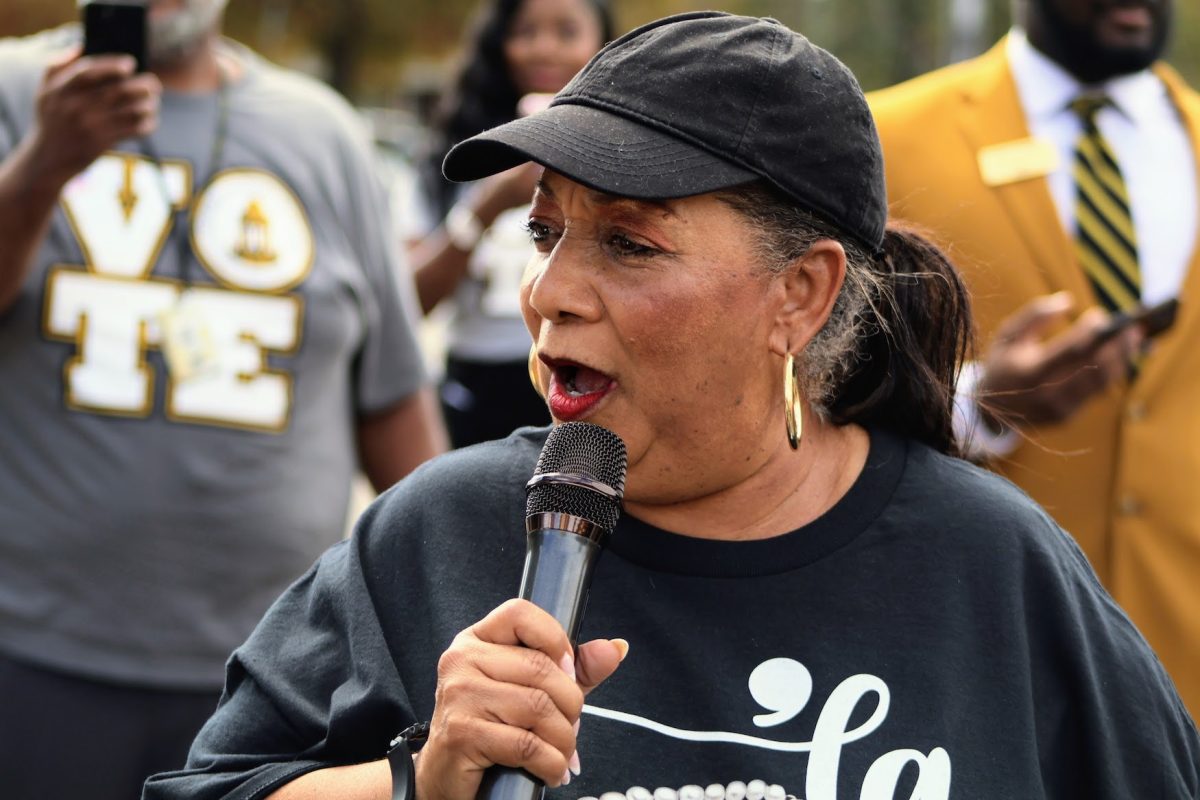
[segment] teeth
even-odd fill
[[[579,391],[576,382],[579,371],[577,367],[568,367],[563,369],[563,383],[569,394],[573,396],[579,396],[584,393]]]
[[[582,397],[602,390],[607,383],[606,377],[593,369],[576,365],[560,365],[556,370],[557,381],[565,393],[573,397]]]

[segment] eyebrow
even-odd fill
[[[587,192],[590,200],[596,204],[607,208],[618,207],[625,207],[630,209],[647,208],[658,210],[667,216],[673,217],[678,216],[669,200],[631,198],[610,194],[580,185]],[[536,188],[551,199],[557,201],[557,197],[553,190],[547,185],[543,177],[537,181]]]

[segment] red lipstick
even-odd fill
[[[584,418],[615,388],[616,383],[610,376],[589,367],[573,362],[542,358],[551,369],[551,378],[546,399],[553,416],[560,421],[572,421]]]

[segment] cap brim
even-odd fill
[[[452,148],[444,161],[443,172],[449,180],[461,182],[480,179],[532,160],[592,189],[619,196],[641,199],[664,199],[691,196],[746,183],[759,177],[756,173],[726,161],[666,133],[605,110],[574,104],[560,104],[478,134]]]

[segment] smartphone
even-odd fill
[[[1122,312],[1114,315],[1107,325],[1097,334],[1097,343],[1110,339],[1131,325],[1140,325],[1147,339],[1153,338],[1165,332],[1174,324],[1178,311],[1178,298],[1173,298],[1156,305],[1137,309],[1131,312]]]
[[[133,56],[137,65],[137,72],[147,71],[147,32],[146,7],[144,2],[114,0],[110,2],[91,2],[83,7],[84,55],[115,54],[127,54]]]

